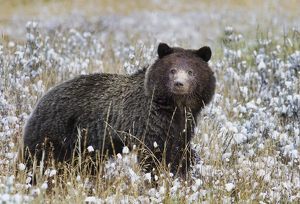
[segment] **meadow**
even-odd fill
[[[0,203],[177,203],[300,203],[300,89],[299,85],[300,57],[300,3],[295,0],[254,1],[216,0],[201,3],[195,0],[183,1],[138,1],[132,0],[123,2],[103,0],[99,1],[67,0],[62,1],[50,0],[18,0],[0,1],[0,191]],[[50,88],[64,81],[79,75],[97,72],[131,73],[154,62],[157,46],[161,41],[173,46],[196,49],[206,45],[211,47],[213,54],[209,64],[214,71],[217,81],[216,93],[212,102],[201,113],[192,145],[199,155],[199,159],[195,161],[185,178],[178,178],[166,171],[156,176],[143,172],[137,161],[136,154],[124,148],[122,154],[98,164],[100,173],[96,177],[83,166],[64,164],[58,167],[53,164],[45,171],[41,168],[35,167],[28,169],[24,163],[18,161],[18,152],[24,124],[40,98]],[[88,148],[82,161],[91,162],[89,155],[94,153],[92,148]],[[151,184],[151,175],[155,178],[155,185]]]

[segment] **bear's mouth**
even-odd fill
[[[172,88],[172,92],[177,95],[183,95],[188,94],[188,89],[187,85],[185,85],[181,86],[181,85],[179,86],[174,84]]]

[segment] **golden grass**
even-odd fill
[[[133,0],[124,1],[116,0],[31,0],[0,0],[0,17],[1,23],[9,21],[13,15],[17,15],[29,17],[46,14],[52,16],[69,15],[74,10],[84,11],[87,17],[92,16],[98,16],[104,14],[111,13],[127,15],[136,11],[146,10],[150,11],[155,10],[172,10],[178,12],[196,11],[200,6],[209,9],[213,7],[218,8],[216,9],[226,8],[229,12],[239,7],[243,7],[249,10],[261,10],[265,12],[264,14],[268,16],[268,10],[276,10],[281,8],[295,16],[299,15],[299,10],[300,2],[297,0],[275,1],[271,0],[265,1],[254,0],[254,1],[224,0],[220,0],[204,1],[200,2],[196,0],[184,1],[169,1],[165,0],[159,1]]]

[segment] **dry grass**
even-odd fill
[[[51,16],[70,15],[73,10],[79,10],[84,11],[87,17],[103,15],[103,14],[110,13],[127,15],[133,12],[145,10],[149,11],[158,10],[171,10],[177,12],[185,12],[194,11],[201,6],[206,8],[208,10],[213,7],[220,9],[226,8],[230,12],[238,8],[242,7],[248,10],[263,10],[266,12],[269,10],[278,10],[279,13],[281,9],[286,12],[293,13],[296,17],[299,13],[299,1],[295,0],[279,1],[251,1],[223,0],[217,0],[201,2],[194,0],[186,1],[188,2],[178,1],[174,2],[166,0],[161,1],[131,0],[127,1],[111,0],[50,0],[9,0],[11,1],[1,0],[0,17],[2,23],[9,21],[12,16],[19,15],[29,18],[33,16],[43,15],[43,9],[46,9],[44,13]],[[280,4],[280,10],[278,7]]]

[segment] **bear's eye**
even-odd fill
[[[192,76],[191,75],[194,73],[192,71],[188,71],[188,75]]]
[[[174,74],[175,74],[176,71],[175,70],[171,70],[171,73]]]

